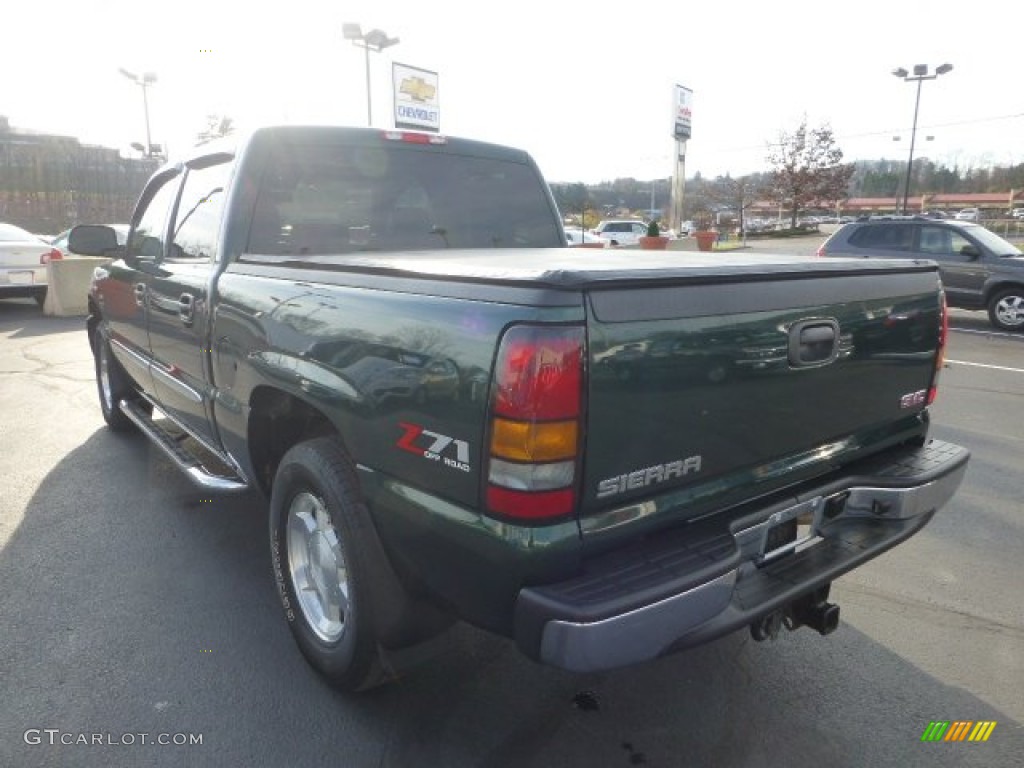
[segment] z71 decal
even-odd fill
[[[468,442],[435,432],[411,423],[400,422],[398,426],[405,432],[396,444],[400,449],[464,472],[471,472]]]

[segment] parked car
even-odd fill
[[[1005,330],[1024,330],[1024,254],[1020,249],[981,225],[959,220],[941,220],[919,216],[878,218],[848,224],[832,235],[818,250],[818,256],[904,258],[928,258],[938,263],[948,303],[952,306],[968,309],[987,309],[992,326]]]
[[[1024,219],[1024,208],[1017,208],[1012,211],[1011,215],[1013,218]]]
[[[647,224],[639,220],[602,220],[592,232],[609,245],[617,246],[626,245],[635,245],[639,243],[639,238],[647,235]]]
[[[62,259],[62,253],[44,240],[21,228],[10,224],[0,223],[0,298],[33,297],[41,306],[45,298],[47,287],[46,264],[51,260]]]
[[[606,244],[605,240],[590,232],[578,227],[565,227],[565,232],[569,247],[603,248]]]
[[[70,249],[68,244],[68,240],[71,230],[69,228],[55,237],[50,241],[52,245],[59,249],[64,255],[74,255]],[[129,230],[129,225],[125,224],[111,224],[110,227],[114,230],[118,245],[123,246],[126,244]]]
[[[961,210],[955,215],[955,219],[961,221],[966,221],[979,222],[981,219],[980,209],[976,208],[966,208]]]

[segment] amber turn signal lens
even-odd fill
[[[493,422],[491,452],[494,456],[514,461],[529,462],[547,462],[574,458],[577,451],[577,435],[578,427],[576,421],[541,422],[522,422],[496,418]]]

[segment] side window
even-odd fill
[[[216,258],[225,194],[232,168],[230,161],[197,169],[189,169],[186,176],[175,220],[170,258],[181,260],[210,262]]]
[[[178,189],[179,176],[174,175],[161,182],[162,186],[149,198],[130,236],[127,248],[127,256],[151,260],[163,257],[166,226],[167,219]]]
[[[957,254],[961,254],[963,248],[969,245],[973,245],[973,243],[961,234],[956,232],[951,232],[951,241],[950,252]]]
[[[923,254],[944,255],[952,252],[949,230],[941,227],[931,226],[925,225],[920,228],[920,240],[919,249]]]
[[[849,242],[854,246],[866,248],[874,248],[888,250],[911,250],[913,233],[912,227],[899,223],[885,223],[864,227],[852,235]]]

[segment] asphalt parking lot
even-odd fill
[[[32,302],[0,302],[0,586],[0,766],[583,766],[962,766],[1019,766],[1024,752],[1024,518],[1021,463],[1024,452],[1024,336],[993,333],[981,313],[956,312],[932,435],[968,446],[974,456],[960,493],[918,536],[835,583],[831,598],[843,607],[840,628],[826,639],[804,629],[758,645],[745,632],[652,664],[600,675],[576,675],[538,666],[519,655],[511,643],[461,625],[439,640],[400,682],[352,699],[326,688],[302,660],[281,618],[270,573],[263,500],[256,495],[211,498],[195,489],[145,439],[106,432],[96,402],[91,360],[81,319],[44,318]],[[922,732],[934,720],[996,721],[986,743],[921,743]]]

